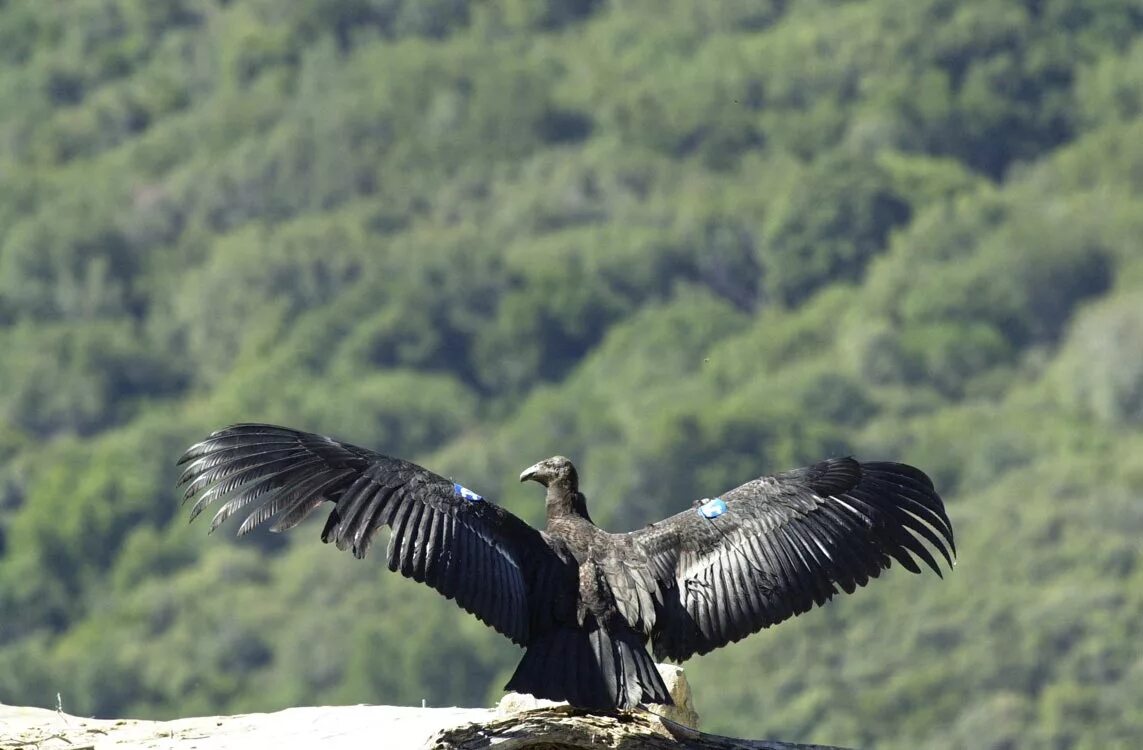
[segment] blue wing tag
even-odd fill
[[[713,519],[724,514],[727,510],[727,505],[725,501],[720,498],[716,498],[705,501],[698,509],[699,514],[708,519]]]
[[[483,502],[484,500],[483,496],[479,495],[457,483],[454,483],[454,493],[458,496],[469,502]]]

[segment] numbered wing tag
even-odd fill
[[[484,497],[468,489],[457,483],[454,483],[454,491],[456,495],[469,502],[484,502]]]
[[[726,502],[720,498],[709,499],[704,500],[697,510],[700,515],[708,519],[714,519],[724,514],[728,508]]]

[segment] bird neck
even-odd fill
[[[587,511],[585,499],[574,483],[566,481],[552,482],[547,488],[546,499],[547,518],[549,526],[553,520],[571,517],[579,517],[591,522]]]

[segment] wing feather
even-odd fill
[[[405,525],[403,529],[399,571],[403,576],[413,578],[413,559],[415,555],[421,528],[421,523],[426,507],[423,503],[409,503],[412,509],[406,518]],[[396,532],[392,536],[396,538]]]
[[[423,559],[421,567],[421,583],[428,580],[434,575],[437,568],[437,562],[440,556],[441,546],[442,514],[432,513],[429,517],[425,533],[423,548]]]
[[[186,464],[184,469],[177,481],[178,485],[186,484],[192,477],[197,477],[201,480],[207,480],[211,475],[207,472],[234,462],[233,457],[228,454],[207,454]],[[280,454],[299,449],[295,441],[290,442],[283,441],[264,446],[258,446],[265,449],[246,454],[245,458],[254,459],[259,459],[267,456]]]
[[[384,511],[396,507],[396,502],[389,504],[397,493],[397,487],[382,485],[371,480],[368,489],[363,490],[357,499],[357,506],[350,511],[351,515],[340,521],[333,533],[339,537],[349,539],[351,548],[357,557],[362,558],[367,554],[377,529],[392,524],[392,514]],[[374,519],[372,522],[359,519]]]
[[[274,466],[289,466],[291,462],[307,457],[306,451],[295,448],[286,450],[261,453],[253,457],[246,456],[219,463],[212,468],[195,474],[192,480],[187,483],[184,494],[184,501],[200,491],[205,485],[214,485],[213,490],[218,494],[225,494],[255,478],[265,476]]]
[[[860,463],[850,458],[828,460],[805,468],[753,480],[722,495],[726,510],[710,519],[696,507],[629,535],[649,558],[648,566],[660,590],[652,635],[656,657],[681,660],[716,648],[827,602],[841,590],[851,594],[895,561],[911,572],[920,573],[922,564],[942,574],[933,549],[951,567],[956,556],[953,530],[942,501],[926,474],[911,466],[885,462]]]
[[[432,518],[435,514],[431,512],[424,512],[418,522],[416,532],[416,542],[409,557],[410,561],[408,577],[418,582],[423,582],[426,565],[426,555]]]
[[[325,503],[327,499],[320,495],[314,495],[283,513],[271,527],[271,531],[278,533],[286,531],[296,526]]]
[[[318,460],[299,457],[296,464],[279,464],[253,468],[238,474],[230,475],[209,487],[198,496],[190,511],[190,519],[194,520],[209,504],[234,495],[243,503],[252,502],[265,493],[281,486],[276,480],[310,466],[317,466]],[[236,508],[232,507],[222,518],[228,517]],[[232,504],[229,500],[224,506]]]
[[[378,467],[374,466],[357,475],[352,483],[346,488],[337,501],[336,508],[337,523],[335,536],[343,537],[358,518],[365,512],[365,518],[373,517],[377,507],[371,504],[374,499],[387,488],[377,481],[376,473]],[[360,537],[356,532],[353,536],[353,544],[355,548],[360,546]],[[367,529],[369,524],[359,524],[358,532]]]
[[[407,539],[406,526],[411,515],[418,512],[422,504],[414,502],[397,502],[396,511],[391,523],[391,533],[387,550],[387,563],[390,570],[396,572],[400,570],[401,551]]]
[[[240,509],[283,485],[286,479],[296,479],[303,474],[301,467],[286,465],[277,467],[272,473],[261,477],[251,476],[247,473],[233,477],[217,486],[223,490],[212,497],[202,496],[192,509],[191,520],[196,516],[196,511],[204,510],[208,503],[227,498],[211,520],[210,531],[214,530]]]
[[[216,502],[221,504],[211,523],[212,530],[242,509],[250,509],[239,529],[241,535],[275,518],[272,530],[292,529],[327,500],[333,504],[322,532],[322,539],[363,558],[380,528],[390,527],[387,566],[405,576],[427,584],[520,645],[528,640],[532,604],[549,607],[555,592],[539,590],[534,582],[555,576],[551,568],[564,566],[540,533],[504,509],[482,499],[460,496],[455,484],[417,465],[315,434],[270,425],[244,424],[218,431],[187,450],[179,460],[184,501],[192,501],[191,519]]]
[[[790,551],[792,559],[797,566],[802,585],[806,594],[813,603],[820,604],[830,598],[830,594],[826,592],[825,587],[831,585],[829,581],[814,575],[814,571],[819,567],[814,560],[807,556],[804,540],[799,532],[798,525],[794,522],[782,529],[780,533],[785,537],[786,547]]]
[[[837,572],[836,583],[847,593],[853,593],[857,587],[865,584],[869,578],[866,573],[867,563],[853,546],[852,536],[854,528],[841,517],[833,507],[827,505],[822,507],[820,515],[817,519],[819,534],[813,538],[815,543],[832,561]]]
[[[919,574],[922,570],[909,553],[913,552],[924,559],[939,572],[935,562],[921,543],[900,525],[900,519],[894,509],[877,508],[891,523],[882,524],[878,531],[890,543],[886,545],[886,552],[912,573]],[[859,488],[855,488],[848,493],[846,497],[863,499],[868,507],[876,507],[878,496],[872,492]]]
[[[322,499],[324,492],[349,476],[352,470],[348,469],[326,471],[300,481],[294,488],[279,495],[274,495],[249,514],[238,529],[238,535],[243,536],[272,517],[291,510],[298,505],[308,505],[313,498]]]

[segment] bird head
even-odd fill
[[[578,486],[578,479],[576,471],[571,461],[563,456],[555,456],[536,463],[522,472],[520,476],[520,482],[533,480],[547,487],[553,483],[564,481],[568,481],[573,489]]]

